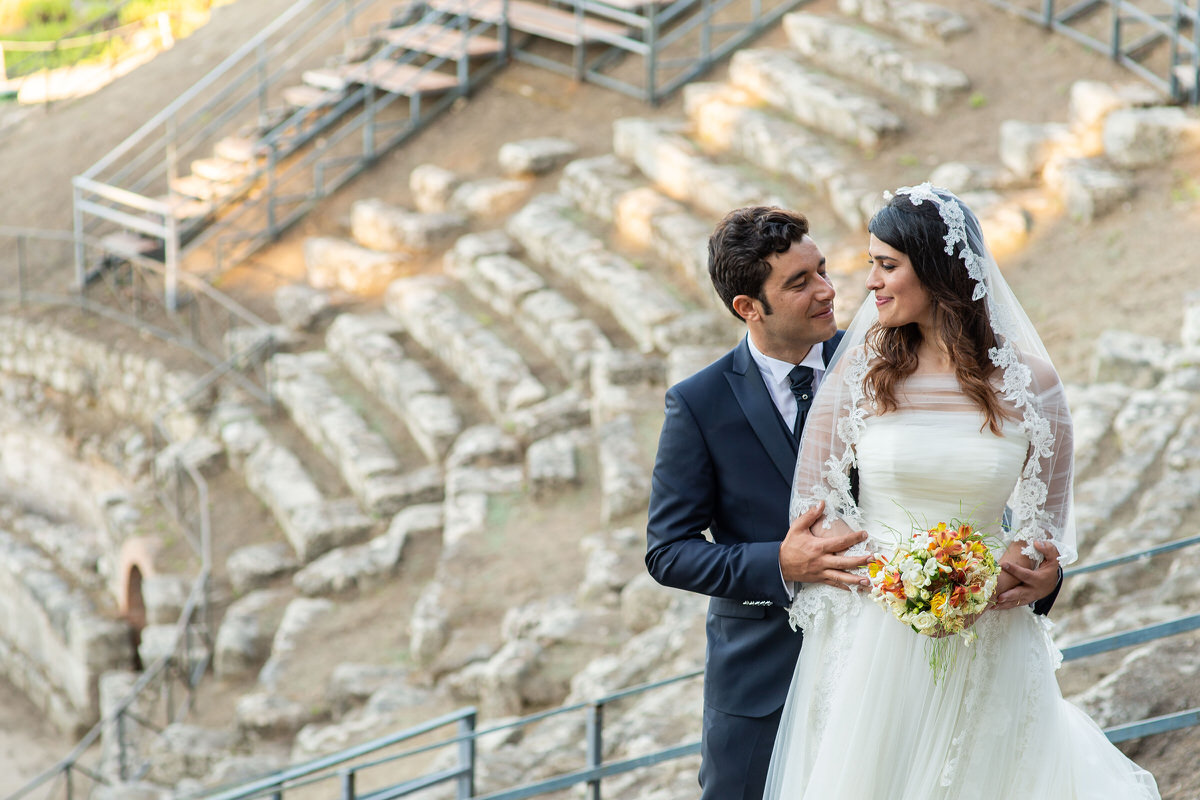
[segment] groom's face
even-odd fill
[[[763,284],[761,298],[750,298],[742,296],[747,313],[743,313],[756,346],[765,354],[792,363],[800,363],[812,345],[829,340],[836,332],[836,322],[833,311],[835,292],[826,272],[826,260],[813,239],[807,235],[799,242],[793,242],[788,251],[771,255],[766,260],[772,269]]]

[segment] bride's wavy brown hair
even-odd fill
[[[909,257],[919,281],[930,295],[935,329],[952,362],[959,385],[986,417],[986,425],[998,436],[1006,413],[988,380],[995,368],[989,357],[989,349],[998,345],[984,299],[972,300],[975,284],[960,256],[964,243],[956,243],[953,254],[947,253],[945,239],[947,227],[936,204],[928,200],[915,206],[907,195],[894,195],[885,207],[876,213],[868,225],[869,233]],[[877,323],[867,332],[867,344],[879,356],[864,378],[866,393],[883,413],[897,409],[896,387],[918,367],[917,351],[923,337],[916,322],[888,329]],[[957,202],[965,214],[970,247],[978,254],[985,253],[979,221],[965,205],[951,197],[944,197],[942,202]]]

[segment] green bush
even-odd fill
[[[20,7],[20,14],[27,27],[35,27],[68,22],[72,16],[72,7],[71,0],[24,0]]]

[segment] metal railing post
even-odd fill
[[[115,720],[116,726],[117,745],[118,775],[121,782],[127,781],[126,756],[125,727],[125,709],[121,709],[118,713]]]
[[[1121,35],[1121,8],[1122,0],[1110,0],[1112,12],[1111,29],[1110,57],[1115,60],[1119,59],[1121,51],[1120,43]]]
[[[657,58],[658,10],[651,6],[648,10],[648,23],[646,35],[647,52],[646,59],[646,99],[655,105],[658,101],[656,85]]]
[[[587,738],[587,765],[589,769],[598,768],[603,762],[603,739],[602,735],[603,713],[603,704],[598,702],[588,707],[587,712],[586,734]],[[587,800],[601,800],[601,778],[598,777],[588,781]]]
[[[475,796],[476,742],[474,735],[476,724],[476,711],[472,711],[460,719],[457,726],[458,734],[462,738],[458,745],[458,753],[459,767],[463,772],[457,780],[457,800],[468,800]]]
[[[20,304],[23,305],[26,297],[25,286],[25,277],[26,246],[27,240],[24,235],[17,236],[17,268],[18,298]]]
[[[82,297],[85,290],[86,272],[86,254],[84,236],[84,225],[83,212],[81,207],[82,197],[82,191],[80,187],[73,184],[73,215],[74,253],[76,284],[77,290]]]
[[[355,800],[355,778],[356,774],[353,767],[342,771],[340,776],[341,794],[342,800]]]

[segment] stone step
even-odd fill
[[[838,0],[838,8],[841,13],[850,16],[859,16],[874,27],[894,33],[910,41],[920,44],[943,44],[972,30],[972,24],[961,14],[942,6],[920,0]]]
[[[743,170],[713,162],[681,133],[686,128],[682,121],[677,123],[635,118],[618,119],[613,126],[613,150],[616,155],[631,162],[665,194],[681,202],[687,203],[717,219],[733,208],[762,204],[795,207],[794,198],[781,198],[777,189],[763,185],[745,177]]]
[[[853,89],[842,81],[799,64],[789,52],[775,49],[744,49],[734,54],[730,68],[730,82],[794,117],[798,122],[814,130],[866,149],[874,148],[903,129],[902,119],[875,99]]]
[[[424,468],[406,473],[400,460],[384,438],[369,425],[362,415],[334,389],[330,379],[336,367],[333,359],[325,351],[310,351],[299,354],[278,353],[271,359],[275,394],[298,427],[319,451],[335,465],[346,484],[364,508],[373,514],[389,515],[412,503],[441,501],[443,488],[440,470]]]
[[[721,304],[712,290],[707,268],[707,241],[713,226],[694,215],[684,206],[647,185],[633,166],[612,154],[593,158],[576,160],[565,166],[558,191],[587,214],[613,226],[617,237],[622,240],[652,251],[682,277],[690,292],[715,307]]]
[[[463,421],[453,402],[428,370],[408,355],[392,335],[401,327],[387,315],[361,315],[345,313],[338,315],[326,332],[326,348],[350,374],[377,397],[381,403],[406,425],[410,433],[432,463],[440,463],[447,449],[463,429]]]
[[[528,33],[576,47],[591,42],[600,42],[629,35],[629,29],[617,23],[588,16],[577,18],[574,12],[522,0],[432,0],[431,7],[448,14],[465,14],[479,20],[500,24],[507,11],[507,22],[512,30]]]
[[[415,342],[442,362],[451,373],[460,377],[497,421],[503,421],[514,412],[547,399],[549,393],[545,385],[537,379],[521,355],[476,318],[462,310],[449,294],[453,286],[451,279],[439,276],[414,276],[393,281],[385,292],[385,305],[389,313],[403,324],[405,330]]]
[[[573,385],[581,386],[588,382],[593,354],[611,350],[613,345],[597,323],[588,317],[569,299],[546,283],[539,274],[510,254],[518,249],[516,244],[500,231],[483,234],[472,234],[461,238],[444,259],[446,273],[457,279],[474,297],[511,322],[530,341],[552,360]]]
[[[281,93],[283,101],[289,106],[295,109],[308,108],[317,108],[335,104],[344,97],[344,92],[324,89],[310,85],[298,85],[284,88]]]
[[[383,39],[393,45],[447,59],[471,58],[498,54],[502,48],[499,41],[492,36],[481,34],[474,34],[468,37],[460,30],[433,24],[421,24],[388,29],[381,34]]]
[[[265,154],[265,150],[261,148],[255,138],[238,136],[228,136],[218,141],[213,148],[214,155],[231,162],[246,164]]]
[[[961,101],[971,82],[966,74],[953,67],[926,59],[899,47],[887,38],[864,29],[809,12],[800,11],[784,15],[783,23],[787,38],[796,50],[821,68],[878,89],[907,102],[926,114],[936,114],[952,103]]]
[[[369,249],[339,237],[310,237],[304,240],[303,253],[308,283],[315,288],[368,294],[383,291],[390,281],[402,274],[412,257],[412,253],[398,252],[381,252]]]
[[[217,156],[207,158],[191,161],[191,170],[193,174],[210,181],[221,183],[231,183],[241,181],[248,177],[251,171],[248,162],[233,161]]]
[[[374,520],[364,514],[353,498],[326,499],[302,462],[292,451],[275,440],[249,407],[236,402],[225,401],[217,405],[211,416],[212,423],[225,446],[231,466],[241,474],[247,486],[269,509],[301,562],[306,563],[334,548],[363,541],[372,529]]]
[[[544,194],[536,197],[507,222],[507,232],[524,247],[529,263],[543,265],[611,315],[631,337],[642,352],[669,351],[673,346],[689,340],[712,324],[711,313],[703,311],[688,314],[689,308],[659,277],[638,268],[626,258],[608,249],[604,241],[573,219],[575,209],[568,199],[559,194]]]
[[[356,201],[351,205],[350,234],[359,244],[373,250],[392,252],[397,251],[427,251],[446,245],[466,228],[467,220],[464,215],[456,213],[432,213],[412,212],[372,198]]]
[[[697,139],[703,144],[735,155],[768,172],[785,175],[800,184],[825,193],[833,210],[842,222],[856,231],[864,227],[879,195],[868,178],[851,167],[852,158],[812,131],[760,107],[756,98],[743,90],[725,84],[693,83],[684,89],[684,105]]]
[[[218,201],[232,196],[235,192],[235,188],[226,184],[212,181],[198,175],[187,175],[170,181],[171,189],[178,195],[203,201]]]

